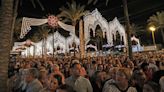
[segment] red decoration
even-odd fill
[[[57,27],[58,25],[58,18],[52,15],[48,16],[48,24],[52,27]]]

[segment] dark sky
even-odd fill
[[[164,10],[164,0],[126,0],[128,1],[128,5],[130,20],[133,23],[135,23],[139,25],[145,25],[146,22],[149,17],[154,14],[158,11]],[[40,0],[45,8],[45,9],[43,12],[37,3],[36,8],[33,7],[30,1],[31,0],[24,0],[20,8],[19,6],[19,16],[36,17],[44,17],[48,15],[49,14],[55,14],[55,15],[60,13],[59,8],[64,5],[66,5],[66,1],[72,1],[70,0]],[[86,5],[86,8],[86,9],[91,11],[95,9],[96,8],[98,8],[99,12],[108,20],[112,20],[114,17],[118,17],[118,18],[122,24],[124,21],[124,16],[122,4],[122,0],[109,0],[109,3],[106,7],[105,2],[105,0],[99,0],[96,5],[87,5],[86,4],[87,2],[87,0],[75,0],[78,2],[76,3],[84,4]]]
[[[128,6],[130,22],[143,27],[144,28],[146,28],[147,23],[147,19],[158,11],[160,11],[164,10],[164,0],[127,0],[128,2]],[[31,0],[21,0],[23,1],[21,5],[18,10],[18,16],[20,17],[24,17],[38,18],[38,17],[42,18],[48,16],[49,14],[53,14],[56,15],[60,13],[59,8],[65,5],[67,1],[72,1],[70,0],[40,0],[43,5],[45,9],[43,12],[37,3],[36,6],[36,8],[33,7],[31,2],[29,1]],[[121,23],[122,24],[124,24],[124,14],[123,9],[122,0],[109,0],[109,3],[106,7],[105,0],[99,0],[96,5],[87,5],[87,0],[75,0],[80,4],[84,4],[86,5],[86,9],[91,11],[97,8],[102,15],[106,19],[109,21],[114,19],[114,17],[117,17]],[[147,34],[143,34],[145,35],[138,38],[142,39],[147,39],[146,42],[152,41],[151,37],[151,33],[150,32]],[[159,31],[155,33],[155,35],[157,43],[161,43],[161,38],[160,31]]]

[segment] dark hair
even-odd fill
[[[67,92],[75,92],[72,87],[66,84],[62,84],[64,85],[60,85],[57,89],[65,90]]]
[[[149,64],[144,62],[144,63],[141,64],[141,69],[145,70],[145,67],[148,66],[149,66]]]
[[[77,65],[81,63],[76,63],[76,62],[72,64],[71,67],[72,68],[73,68]]]
[[[95,62],[93,59],[92,64],[96,64],[96,60]]]
[[[97,71],[92,75],[91,80],[91,81],[95,82],[97,80],[98,76],[98,74],[102,71]]]
[[[62,83],[62,77],[61,76],[57,74],[58,75],[53,75],[53,77],[57,79],[59,85],[63,84]]]
[[[150,86],[154,91],[155,92],[160,92],[160,85],[159,85],[156,83],[152,81],[149,81],[145,83],[145,84]]]
[[[28,73],[34,77],[34,78],[38,78],[39,74],[37,69],[35,68],[29,68],[28,71]]]

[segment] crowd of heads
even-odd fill
[[[9,62],[9,68],[8,73],[9,81],[8,79],[9,92],[164,92],[164,50],[149,52],[133,53],[133,59],[129,59],[126,54],[101,56],[81,58],[70,57],[50,58],[52,57],[46,58],[17,58],[16,61]]]

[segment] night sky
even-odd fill
[[[127,0],[128,2],[128,6],[130,19],[131,23],[135,23],[139,25],[145,25],[146,22],[149,17],[154,14],[158,11],[164,10],[164,0]],[[23,1],[21,6],[19,8],[18,13],[19,11],[19,16],[24,17],[22,16],[33,17],[44,17],[48,15],[48,14],[52,14],[56,15],[60,13],[59,8],[64,5],[66,5],[66,1],[72,1],[70,0],[40,0],[45,8],[44,12],[43,10],[42,12],[41,8],[39,7],[40,6],[36,4],[36,8],[33,7],[30,1],[31,0],[21,0]],[[118,17],[121,23],[124,23],[124,16],[122,4],[122,0],[109,0],[109,3],[106,7],[105,2],[107,0],[99,0],[96,5],[87,5],[87,0],[75,0],[78,2],[76,3],[84,4],[86,5],[86,9],[91,11],[95,9],[96,8],[98,8],[99,12],[108,20],[112,20],[114,17]]]
[[[158,11],[160,11],[164,10],[164,0],[127,0],[128,4],[128,8],[130,21],[131,25],[133,23],[137,25],[141,26],[146,29],[147,21],[147,19]],[[72,0],[40,0],[43,5],[45,9],[46,10],[42,10],[39,5],[39,4],[36,3],[36,8],[33,7],[31,2],[29,1],[31,0],[20,0],[23,2],[19,4],[18,11],[18,17],[22,17],[41,18],[46,17],[51,14],[52,14],[56,15],[60,13],[59,8],[63,6],[66,6],[66,2],[70,1]],[[86,11],[87,10],[93,11],[96,7],[100,13],[101,13],[103,17],[109,21],[114,19],[114,17],[117,17],[119,20],[121,24],[123,24],[125,23],[124,18],[124,14],[123,9],[122,0],[109,0],[109,2],[107,6],[106,7],[105,1],[107,0],[99,0],[95,5],[89,4],[91,5],[87,5],[87,0],[74,0],[79,4],[84,5],[85,3],[86,7]],[[143,36],[139,37],[141,40],[143,43],[142,39],[148,39],[144,42],[152,43],[151,40],[152,42],[151,32],[147,32],[149,33],[143,35]],[[161,35],[160,31],[157,31],[155,34],[156,41],[157,43],[161,43]],[[0,3],[1,5],[1,1]]]

